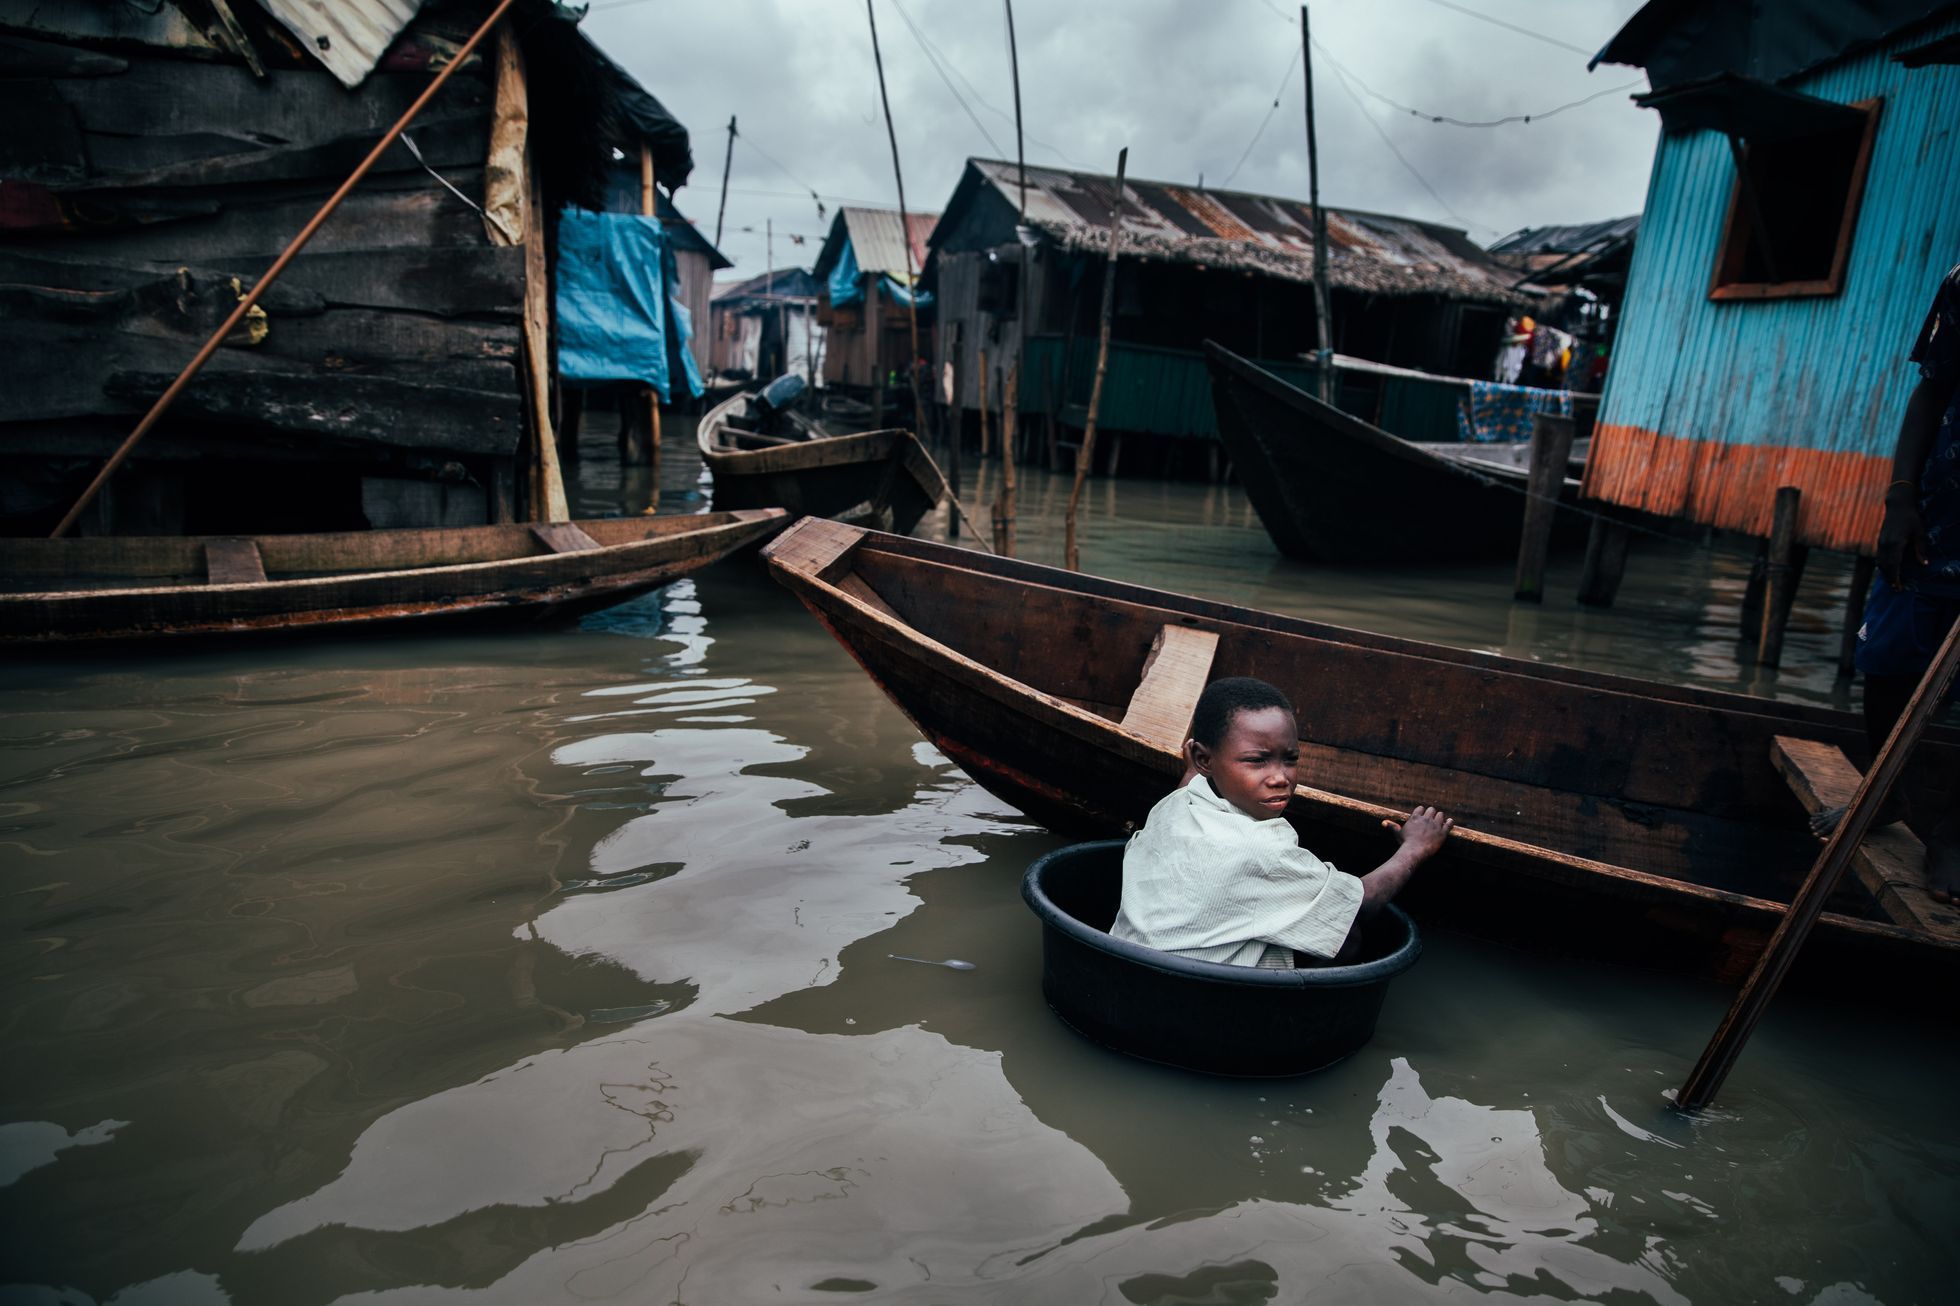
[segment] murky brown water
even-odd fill
[[[814,622],[753,566],[729,565],[570,627],[11,663],[0,686],[0,971],[6,986],[0,1116],[0,1301],[149,1303],[969,1301],[1086,1303],[1425,1300],[1470,1296],[1702,1303],[1950,1301],[1960,1189],[1952,1029],[1797,1001],[1772,1011],[1712,1117],[1685,1123],[1662,1105],[1722,1013],[1722,990],[1500,950],[1426,921],[1428,953],[1394,988],[1375,1043],[1331,1072],[1287,1082],[1213,1081],[1107,1055],[1057,1024],[1038,994],[1038,931],[1017,897],[1020,870],[1056,840],[999,806],[926,745]],[[1126,482],[1092,486],[1084,561],[1107,574],[1454,643],[1705,683],[1749,685],[1731,658],[1742,559],[1669,546],[1639,553],[1620,608],[1577,612],[1568,563],[1542,612],[1512,609],[1506,567],[1340,573],[1279,562],[1236,491]],[[1813,581],[1778,692],[1828,701],[1841,575]],[[1063,486],[1035,476],[1024,504],[1025,555],[1055,557]],[[581,469],[586,510],[644,499],[648,488],[595,456]],[[666,506],[682,508],[697,468],[670,456]],[[965,972],[893,961],[888,954],[976,962]]]

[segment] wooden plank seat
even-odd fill
[[[205,560],[208,582],[215,585],[262,583],[268,581],[261,554],[254,539],[240,537],[211,538],[205,542]]]
[[[1138,685],[1121,720],[1122,727],[1163,747],[1181,751],[1198,698],[1208,681],[1219,638],[1218,633],[1179,625],[1164,625],[1155,636]]]
[[[1931,899],[1925,874],[1926,854],[1923,844],[1902,822],[1872,829],[1852,859],[1851,868],[1887,917],[1900,924],[1916,926],[1947,940],[1960,941],[1960,911]],[[1838,746],[1792,737],[1776,736],[1771,743],[1772,762],[1808,813],[1847,804],[1863,778]]]
[[[601,545],[576,524],[561,522],[531,525],[531,534],[554,553],[567,553],[598,549]]]

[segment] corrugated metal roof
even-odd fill
[[[1307,203],[1288,198],[1126,179],[1122,255],[1248,272],[1301,282],[1313,280],[1312,210]],[[1410,218],[1329,207],[1326,211],[1331,252],[1329,279],[1335,287],[1377,294],[1438,294],[1459,299],[1512,304],[1524,300],[1509,288],[1517,274],[1494,261],[1461,230]],[[1100,250],[1106,247],[1108,223],[1117,199],[1113,176],[1044,167],[1028,168],[1027,220],[1066,249]],[[968,164],[1012,205],[1019,203],[1019,170],[1014,163],[973,158]]]
[[[1583,224],[1550,225],[1526,228],[1502,238],[1487,247],[1487,252],[1497,255],[1568,255],[1590,251],[1637,232],[1641,216],[1635,215]]]
[[[261,6],[299,39],[299,43],[347,87],[357,86],[375,66],[397,36],[407,27],[423,6],[424,0],[258,0]]]
[[[908,270],[898,211],[894,209],[846,207],[840,210],[838,217],[845,225],[861,272],[892,275],[903,280]],[[907,213],[912,245],[911,271],[923,270],[929,239],[938,221],[938,213]]]

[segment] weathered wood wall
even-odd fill
[[[429,74],[378,72],[349,92],[324,70],[272,70],[261,80],[242,66],[193,60],[165,50],[100,50],[0,35],[0,320],[0,347],[8,379],[0,392],[0,529],[34,529],[69,498],[253,282],[429,80]],[[428,171],[480,202],[493,96],[487,67],[461,69],[408,132],[428,168],[399,142],[331,219],[158,427],[119,478],[129,482],[87,526],[114,527],[114,507],[154,473],[188,497],[189,508],[153,503],[132,524],[147,528],[292,529],[294,524],[362,526],[361,476],[423,478],[476,490],[488,513],[490,483],[516,451],[523,421],[517,372],[523,281],[522,250],[491,245],[481,215]],[[200,468],[192,459],[264,465],[257,492],[222,506],[198,495]]]

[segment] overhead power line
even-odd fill
[[[1295,49],[1268,110],[1234,167],[1221,184],[1228,187],[1245,163],[1277,111],[1295,70],[1299,65],[1302,51]]]
[[[994,157],[1002,157],[1004,152],[975,114],[930,46],[926,42],[920,30],[902,4],[893,0],[894,6],[921,50],[942,81],[970,120],[994,152]]]
[[[1343,76],[1351,81],[1370,97],[1399,111],[1429,122],[1468,128],[1488,128],[1517,123],[1528,123],[1579,107],[1609,96],[1641,87],[1645,81],[1641,79],[1596,92],[1583,98],[1535,113],[1515,114],[1488,120],[1466,120],[1413,107],[1399,102],[1375,90],[1331,54],[1316,38],[1312,47]]]
[[[1550,45],[1591,58],[1594,51],[1566,42],[1529,28],[1513,24],[1477,10],[1446,0],[1429,0],[1434,4],[1447,9]]]
[[[1456,212],[1394,143],[1385,130],[1374,118],[1349,81],[1346,72],[1337,64],[1332,64],[1338,80],[1356,106],[1358,111],[1397,160],[1449,216],[1465,227],[1474,227],[1496,231],[1485,224],[1475,223]],[[1316,40],[1313,45],[1317,52],[1324,54]]]

